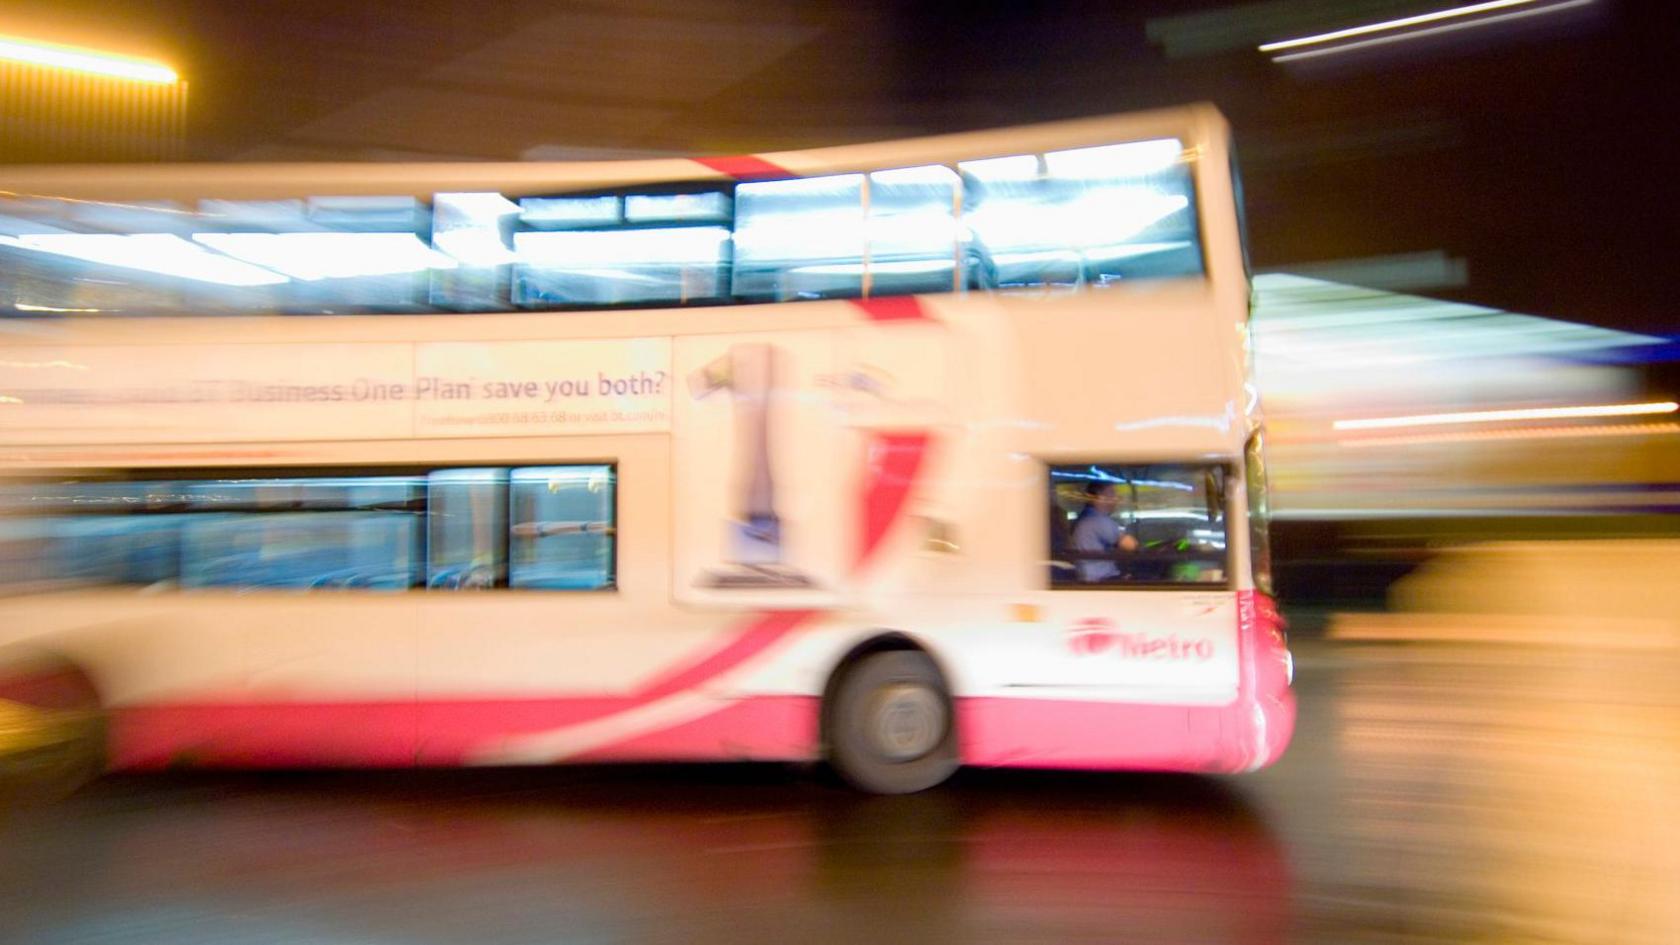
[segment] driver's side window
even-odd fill
[[[1082,463],[1050,466],[1048,479],[1049,577],[1052,588],[1223,586],[1228,582],[1225,501],[1225,466],[1205,463],[1159,464]]]

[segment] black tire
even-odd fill
[[[958,767],[955,725],[951,699],[941,673],[929,657],[920,651],[904,650],[870,654],[845,670],[833,691],[827,730],[829,762],[840,776],[859,790],[879,794],[903,794],[926,790],[946,780]]]

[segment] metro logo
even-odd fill
[[[1156,636],[1145,633],[1124,633],[1117,630],[1110,619],[1098,617],[1077,620],[1068,630],[1067,644],[1071,652],[1079,656],[1090,656],[1111,652],[1119,659],[1134,659],[1206,662],[1214,657],[1215,645],[1211,640],[1188,640],[1175,635]]]
[[[1112,622],[1106,618],[1094,617],[1078,620],[1069,630],[1067,641],[1070,650],[1077,655],[1093,655],[1112,649],[1119,635]]]

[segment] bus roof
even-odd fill
[[[1228,126],[1215,107],[1205,103],[1128,114],[817,149],[738,156],[565,162],[241,163],[16,166],[0,169],[0,196],[98,201],[222,199],[272,200],[317,195],[430,197],[439,192],[496,191],[507,194],[575,191],[664,182],[810,176],[886,169],[1158,138],[1178,138],[1188,147],[1201,147],[1222,139]]]

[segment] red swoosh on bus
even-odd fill
[[[724,647],[692,665],[676,669],[656,679],[635,694],[625,709],[636,707],[694,688],[736,667],[788,635],[794,629],[816,617],[821,612],[813,610],[771,611],[761,614]]]
[[[932,436],[926,431],[875,433],[867,449],[868,478],[861,504],[863,517],[862,542],[853,566],[854,574],[868,563],[893,525],[899,518],[929,452]]]
[[[692,158],[694,162],[738,180],[755,180],[789,178],[798,176],[787,169],[754,155],[735,155]]]
[[[852,304],[863,310],[872,321],[882,322],[893,321],[933,321],[921,299],[914,296],[887,296],[874,298],[850,300]]]

